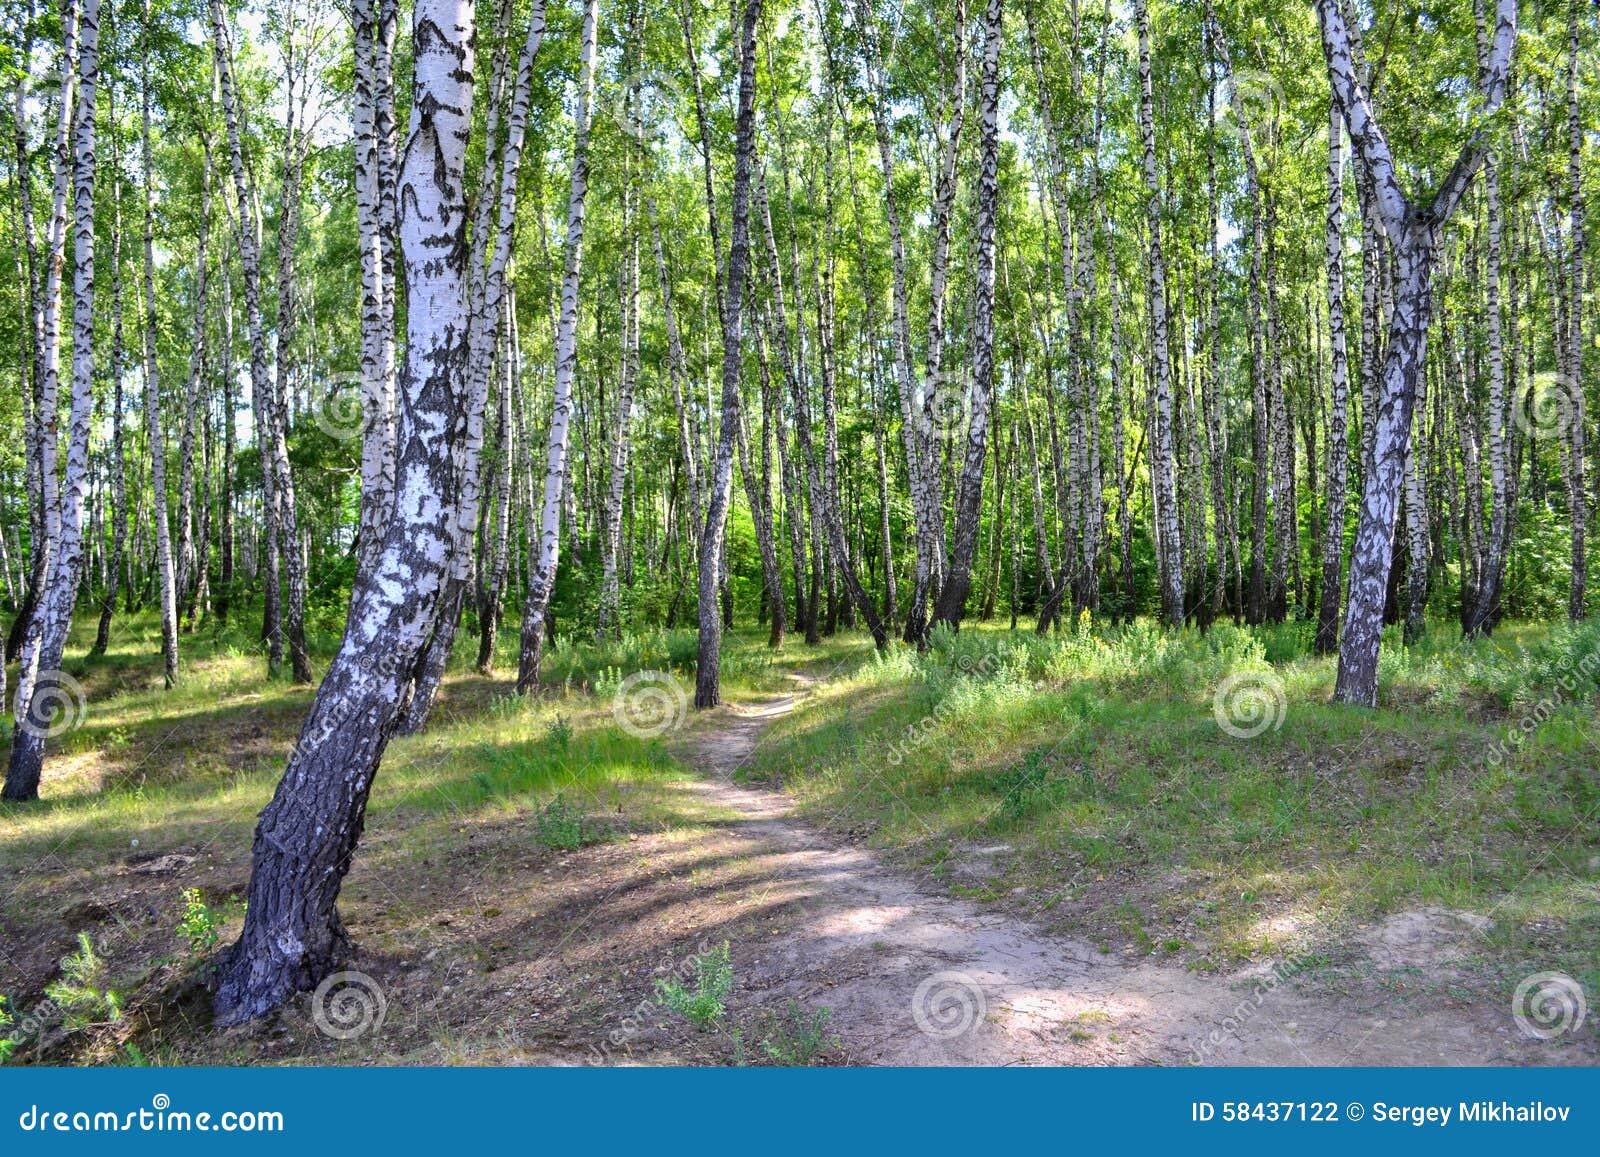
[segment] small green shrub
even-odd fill
[[[573,735],[573,729],[570,719],[565,716],[557,715],[551,723],[546,734],[546,740],[553,748],[564,752],[569,749]]]
[[[656,979],[655,985],[659,997],[667,1007],[683,1016],[704,1032],[724,1015],[726,1001],[732,990],[734,980],[728,941],[693,958],[694,984],[689,988],[675,978]]]
[[[0,1036],[0,1064],[6,1063],[14,1052],[18,1042],[11,1037],[9,1030],[14,1023],[14,1018],[10,1011],[5,997],[0,994],[0,1033],[5,1034]]]
[[[62,976],[45,987],[46,994],[63,1012],[65,1025],[70,1031],[122,1020],[123,998],[110,987],[108,966],[95,948],[91,936],[85,931],[78,935],[79,951],[61,959]]]
[[[205,903],[198,888],[187,888],[182,893],[184,912],[177,929],[179,935],[188,942],[191,954],[199,955],[215,947],[218,942],[221,928],[225,921],[222,914]]]
[[[551,849],[567,851],[576,850],[585,844],[598,841],[601,837],[601,830],[589,821],[580,809],[566,800],[564,795],[559,794],[536,811],[534,816],[535,838],[538,843]]]
[[[808,1014],[798,1001],[791,999],[787,1006],[786,1015],[775,1023],[771,1036],[762,1041],[762,1048],[774,1063],[781,1066],[806,1067],[820,1054],[840,1047],[839,1037],[828,1034],[827,1027],[831,1017],[831,1010],[825,1005]]]

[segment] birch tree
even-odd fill
[[[474,5],[468,0],[417,0],[413,28],[414,78],[410,126],[398,173],[399,243],[408,302],[405,363],[399,382],[396,503],[374,567],[357,576],[343,641],[318,690],[283,778],[257,825],[245,928],[219,964],[215,1003],[220,1023],[238,1023],[264,1014],[334,971],[349,942],[335,905],[363,827],[367,799],[392,732],[413,663],[427,641],[448,575],[454,539],[457,413],[468,375],[465,159],[472,127]]]
[[[1375,400],[1373,449],[1351,556],[1349,592],[1335,698],[1344,703],[1376,706],[1378,661],[1398,499],[1407,451],[1412,441],[1412,421],[1433,304],[1433,275],[1440,234],[1487,154],[1487,117],[1502,102],[1516,34],[1517,0],[1496,0],[1490,51],[1481,83],[1483,111],[1438,191],[1426,200],[1412,200],[1402,188],[1389,141],[1378,121],[1352,56],[1350,35],[1339,0],[1318,0],[1318,11],[1333,90],[1355,150],[1364,166],[1381,223],[1395,254],[1396,292],[1388,329],[1387,352]]]

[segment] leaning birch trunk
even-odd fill
[[[1329,335],[1331,350],[1331,398],[1327,463],[1327,486],[1318,624],[1314,647],[1318,654],[1328,654],[1337,649],[1349,445],[1348,424],[1349,386],[1345,315],[1343,210],[1344,204],[1342,141],[1343,122],[1336,99],[1330,103],[1327,213],[1325,245]]]
[[[584,11],[565,249],[565,265],[555,339],[555,366],[552,413],[547,438],[546,469],[537,561],[523,610],[520,632],[519,670],[516,689],[519,694],[537,690],[549,601],[559,564],[562,502],[568,475],[568,442],[573,409],[573,387],[577,358],[578,301],[589,165],[588,154],[598,0],[587,0]]]
[[[747,0],[739,36],[739,86],[729,252],[722,316],[723,348],[721,422],[698,561],[698,607],[699,629],[695,706],[703,709],[720,704],[720,657],[722,626],[717,597],[727,516],[730,505],[734,448],[740,416],[740,382],[742,366],[744,286],[749,262],[751,179],[755,130],[755,40],[762,0]]]
[[[257,826],[244,931],[219,964],[215,1003],[220,1023],[238,1023],[264,1014],[332,973],[349,944],[335,904],[362,830],[366,805],[416,656],[426,643],[449,567],[453,537],[454,438],[467,369],[464,164],[471,124],[473,76],[473,7],[469,0],[416,0],[414,106],[399,176],[400,244],[408,295],[406,361],[401,380],[396,501],[382,551],[371,571],[357,575],[343,642],[320,686],[283,778]]]
[[[152,96],[148,51],[142,54],[141,77],[141,155],[144,226],[143,237],[143,367],[145,422],[151,462],[152,508],[156,543],[164,683],[169,689],[175,684],[178,662],[176,584],[168,508],[164,428],[161,411],[157,355],[158,321],[156,313],[154,278],[154,201],[152,184],[151,125]],[[148,0],[144,8],[145,21],[151,20]]]
[[[65,469],[56,492],[54,446],[46,462],[53,495],[59,494],[59,507],[45,512],[56,529],[49,568],[26,638],[18,676],[16,716],[5,783],[0,798],[15,802],[37,800],[46,742],[67,690],[60,670],[83,564],[85,507],[89,488],[89,447],[94,388],[94,324],[96,129],[95,105],[98,80],[99,0],[83,0],[77,15],[76,43],[68,53],[75,85],[64,85],[63,99],[73,95],[71,184],[73,215],[73,304],[72,381]],[[53,390],[49,410],[41,410],[39,421],[52,429],[57,421]],[[59,349],[45,354],[59,366]]]
[[[1150,19],[1147,0],[1135,0],[1139,42],[1140,129],[1147,200],[1149,307],[1151,319],[1151,358],[1153,366],[1153,393],[1154,429],[1150,447],[1152,476],[1158,520],[1158,554],[1163,620],[1171,626],[1181,626],[1185,620],[1184,587],[1174,458],[1173,405],[1169,356],[1165,273],[1161,245],[1161,196],[1155,145],[1150,57]]]
[[[988,0],[983,18],[984,47],[979,86],[980,163],[977,186],[975,296],[973,331],[973,378],[965,446],[965,457],[957,486],[952,549],[934,615],[935,621],[958,629],[969,592],[981,521],[983,480],[994,377],[994,314],[996,275],[996,218],[998,197],[1000,57],[1003,28],[1003,0]]]
[[[1434,264],[1439,235],[1487,154],[1483,119],[1470,135],[1439,191],[1428,205],[1412,204],[1401,188],[1391,149],[1356,71],[1349,32],[1339,0],[1317,0],[1322,34],[1334,94],[1368,179],[1377,213],[1394,249],[1396,290],[1390,320],[1388,345],[1372,423],[1372,452],[1352,554],[1348,601],[1335,695],[1339,702],[1370,706],[1377,703],[1378,663],[1398,501],[1432,306]],[[1492,45],[1481,84],[1487,118],[1502,102],[1516,33],[1517,0],[1497,0]]]

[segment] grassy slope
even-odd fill
[[[1600,989],[1600,804],[1595,715],[1600,626],[1549,629],[1507,624],[1493,640],[1464,645],[1442,626],[1434,643],[1384,657],[1383,711],[1352,710],[1330,704],[1334,661],[1307,655],[1308,632],[1293,627],[1164,638],[1145,626],[1117,630],[1086,627],[1051,641],[992,629],[968,629],[921,659],[899,651],[822,690],[814,707],[779,723],[750,774],[783,781],[823,826],[863,834],[905,867],[923,871],[956,894],[1019,906],[1048,925],[1112,949],[1175,957],[1194,969],[1224,969],[1285,953],[1326,972],[1369,966],[1349,945],[1374,918],[1433,904],[1489,915],[1495,928],[1470,948],[1481,988],[1507,992],[1529,971],[1562,970]],[[1282,721],[1250,739],[1226,734],[1214,715],[1214,693],[1228,675],[1266,689],[1269,717]],[[1496,762],[1493,745],[1527,722],[1532,738]]]

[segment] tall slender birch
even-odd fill
[[[564,268],[556,332],[552,413],[547,435],[546,468],[537,560],[522,613],[517,691],[523,694],[537,688],[546,629],[546,616],[559,562],[563,491],[569,478],[569,435],[573,410],[573,384],[577,366],[577,334],[581,265],[589,172],[589,143],[597,28],[598,0],[586,0],[583,17],[574,124],[574,147],[570,178]]]
[[[717,600],[727,516],[730,505],[734,448],[740,415],[740,383],[743,355],[743,306],[750,247],[750,205],[755,132],[755,41],[762,0],[746,0],[739,35],[739,79],[729,247],[722,314],[723,348],[721,422],[699,555],[698,609],[699,629],[695,705],[702,709],[720,704],[721,621]]]
[[[62,98],[71,109],[70,181],[72,198],[73,301],[72,380],[65,464],[57,487],[54,441],[40,464],[48,495],[56,504],[43,512],[52,532],[47,576],[25,637],[17,683],[16,714],[7,772],[0,799],[16,802],[37,800],[47,737],[62,693],[60,670],[83,566],[86,501],[89,489],[89,444],[94,388],[96,110],[100,0],[82,0],[68,23]],[[37,418],[51,432],[58,421],[54,389]],[[47,385],[59,367],[59,334],[56,330],[57,349],[46,352]],[[52,263],[58,260],[52,238]]]
[[[1150,51],[1151,30],[1148,0],[1135,0],[1139,47],[1139,118],[1147,199],[1148,261],[1148,307],[1151,323],[1150,345],[1154,427],[1151,439],[1151,466],[1158,534],[1158,568],[1163,620],[1171,626],[1181,626],[1185,620],[1184,585],[1174,453],[1173,409],[1164,260],[1161,245],[1162,201],[1155,140]]]

